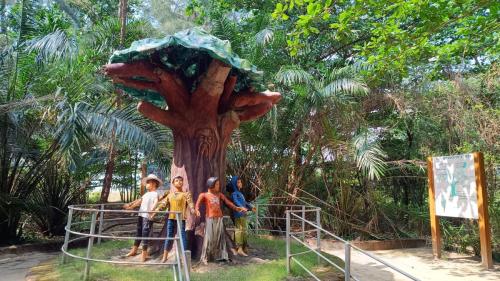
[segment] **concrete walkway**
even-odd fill
[[[27,252],[20,254],[4,254],[0,255],[0,280],[5,281],[24,281],[28,273],[31,268],[36,266],[42,262],[55,257],[60,254],[57,252]]]
[[[474,257],[460,254],[443,252],[444,259],[434,261],[432,253],[432,248],[425,248],[418,248],[376,251],[371,252],[387,262],[397,267],[421,280],[436,281],[496,281],[500,280],[500,265],[496,263],[493,270],[486,270],[482,267],[479,259]],[[356,250],[353,250],[351,254],[351,274],[360,280],[381,281],[392,281],[409,280],[408,278],[390,269]],[[322,241],[322,249],[326,252],[332,254],[344,259],[344,250],[335,244]]]

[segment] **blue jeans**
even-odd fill
[[[167,238],[173,238],[175,234],[177,231],[177,220],[173,219],[167,219],[166,223],[167,231]],[[187,243],[185,227],[185,220],[181,220],[181,228],[180,235],[184,246],[184,250],[187,249]],[[174,240],[170,240],[166,239],[164,245],[164,250],[165,250],[169,249],[172,245]]]

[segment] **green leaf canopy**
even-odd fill
[[[109,63],[130,63],[134,61],[143,60],[149,61],[153,64],[166,70],[174,72],[180,77],[191,92],[195,90],[200,77],[206,70],[212,59],[217,59],[231,66],[232,68],[230,74],[238,77],[236,86],[234,91],[237,92],[253,87],[256,91],[264,91],[262,72],[247,60],[241,58],[233,52],[229,41],[220,39],[211,35],[204,30],[196,27],[178,32],[160,39],[149,38],[140,40],[133,42],[130,48],[114,52],[110,58]],[[160,94],[152,90],[137,90],[117,83],[117,86],[132,96],[139,99],[148,101],[159,106],[164,106],[165,102]],[[142,77],[136,77],[133,79],[142,80],[146,80]]]

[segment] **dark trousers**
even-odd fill
[[[167,229],[167,238],[173,238],[174,236],[177,232],[177,220],[173,219],[167,219],[165,226]],[[180,234],[184,247],[185,251],[187,248],[187,243],[185,227],[185,220],[181,220],[181,227]],[[174,240],[170,240],[166,239],[164,245],[164,250],[170,250]]]
[[[153,221],[143,217],[139,216],[138,218],[137,225],[136,237],[151,237],[153,225]],[[142,240],[143,244],[143,250],[147,250],[148,245],[150,244],[150,240],[147,240],[138,239],[134,241],[134,246],[139,246]]]

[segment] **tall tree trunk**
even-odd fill
[[[114,171],[115,165],[115,160],[117,152],[115,147],[116,145],[115,128],[113,128],[112,136],[108,152],[108,160],[106,164],[104,181],[101,193],[100,202],[103,203],[107,203],[109,196],[112,184],[112,179]],[[123,46],[126,32],[127,12],[127,0],[120,0],[119,6],[120,28],[120,48],[124,47]],[[115,103],[119,106],[121,102],[120,101],[119,93],[117,91]]]
[[[112,179],[115,166],[115,160],[117,152],[116,153],[115,144],[115,138],[113,133],[113,136],[109,146],[107,164],[106,162],[105,170],[105,174],[103,182],[103,185],[100,198],[100,202],[103,203],[107,203],[108,201],[111,188],[112,184]]]

